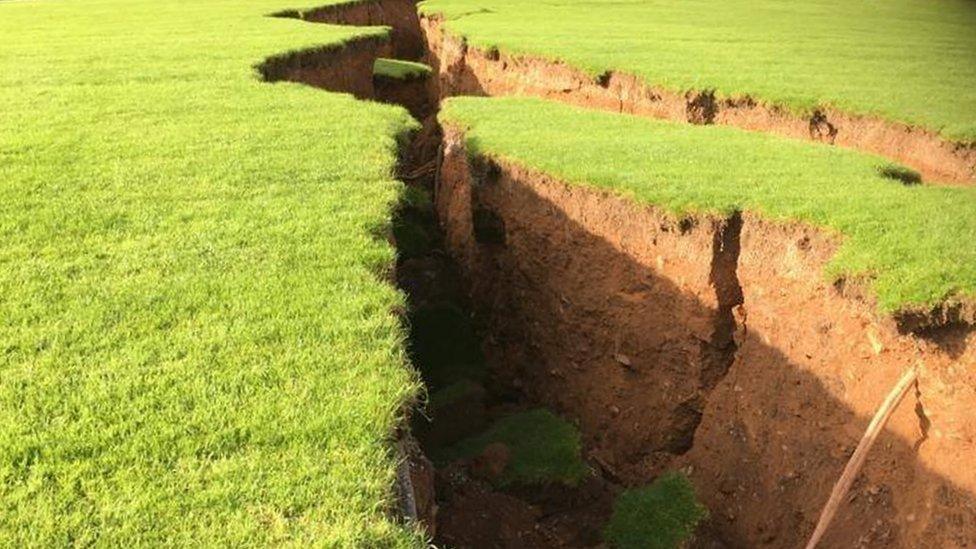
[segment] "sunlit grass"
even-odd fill
[[[367,546],[405,546],[419,544],[419,535],[391,519],[395,463],[390,439],[418,385],[404,358],[404,332],[393,312],[405,303],[386,280],[395,252],[383,237],[402,187],[392,176],[398,136],[411,125],[405,111],[288,83],[261,83],[253,68],[270,55],[386,31],[341,28],[265,16],[308,0],[209,1],[203,2],[79,0],[0,2],[0,539],[8,546],[265,546],[273,544]]]
[[[429,76],[433,70],[429,66],[421,63],[394,59],[382,58],[378,58],[374,64],[374,75],[391,79],[404,80]]]
[[[497,47],[504,53],[530,54],[563,60],[596,76],[608,70],[624,71],[674,91],[716,89],[720,96],[746,95],[802,112],[829,105],[854,113],[875,115],[932,129],[951,139],[976,142],[976,4],[966,0],[894,0],[882,2],[746,0],[709,1],[635,0],[553,0],[539,3],[521,0],[426,0],[422,5],[423,12],[444,14],[449,31],[465,36],[471,45],[486,48]]]

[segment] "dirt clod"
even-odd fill
[[[687,121],[693,124],[705,125],[714,123],[715,117],[718,110],[718,106],[716,102],[714,90],[704,90],[700,92],[689,92],[686,96],[688,100],[686,105]]]
[[[811,139],[828,143],[833,144],[838,134],[838,130],[828,119],[826,115],[822,111],[818,110],[812,114],[809,123],[809,130]]]
[[[489,444],[485,447],[481,454],[474,458],[470,465],[470,469],[472,476],[488,481],[495,481],[499,479],[508,465],[511,458],[511,452],[506,444],[499,442]]]

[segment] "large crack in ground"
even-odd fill
[[[709,281],[716,293],[717,311],[715,316],[711,338],[703,344],[703,366],[700,373],[700,385],[703,396],[697,395],[682,403],[679,409],[682,420],[676,423],[669,452],[681,455],[691,449],[694,443],[694,435],[700,424],[708,396],[726,375],[733,364],[737,350],[736,337],[738,332],[745,329],[745,312],[743,294],[737,275],[742,219],[741,213],[735,212],[726,219],[714,233]]]
[[[951,438],[932,425],[946,414],[958,414],[968,401],[943,383],[946,378],[969,384],[951,362],[971,353],[971,330],[956,329],[929,342],[900,337],[869,320],[868,310],[802,272],[816,273],[835,248],[830,240],[804,227],[774,227],[748,214],[680,219],[612,197],[576,190],[537,172],[483,158],[468,160],[460,130],[440,127],[436,115],[440,99],[455,93],[506,93],[517,88],[490,82],[468,66],[480,54],[445,37],[436,20],[420,20],[410,0],[385,0],[282,15],[338,24],[393,26],[390,42],[364,39],[341,48],[294,54],[267,62],[260,68],[267,80],[286,79],[405,106],[423,125],[403,151],[398,175],[411,189],[393,227],[399,251],[396,280],[409,298],[412,354],[431,392],[428,407],[412,425],[422,448],[438,465],[434,473],[416,450],[406,451],[413,466],[402,475],[410,486],[406,507],[427,524],[439,544],[464,547],[599,547],[614,498],[627,487],[638,486],[679,467],[690,475],[713,515],[700,530],[693,546],[795,546],[810,532],[822,502],[873,402],[874,389],[898,374],[903,362],[925,357],[931,371],[950,371],[949,378],[923,375],[927,405],[897,417],[883,440],[884,455],[868,464],[829,543],[914,546],[919,539],[971,542],[976,506],[964,475],[955,483],[914,461],[925,451],[944,476],[960,454]],[[553,421],[539,410],[552,412],[580,431],[585,473],[574,482],[510,482],[506,472],[518,453],[518,442],[488,442],[471,451],[457,452],[458,444],[506,422],[532,418]],[[431,79],[373,79],[373,61],[384,56],[426,60],[436,71]],[[612,92],[610,110],[635,110],[618,75],[610,72],[595,86]],[[702,123],[713,122],[721,106],[695,96],[681,102],[682,116],[702,116]],[[571,75],[556,82],[561,95],[587,89]],[[497,52],[487,52],[479,63],[515,63]],[[834,133],[826,120],[817,120],[816,131]],[[417,49],[417,38],[439,45],[429,50]]]

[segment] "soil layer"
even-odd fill
[[[358,26],[385,26],[391,28],[390,42],[393,46],[390,57],[411,60],[421,59],[426,51],[426,44],[421,32],[419,18],[414,2],[407,0],[370,0],[330,5],[308,11],[297,15],[307,21],[321,23]]]
[[[382,102],[401,105],[408,109],[414,118],[421,121],[426,120],[434,114],[437,106],[432,87],[433,78],[428,76],[420,76],[403,79],[375,76],[373,82],[375,99]]]
[[[475,457],[438,463],[432,486],[429,475],[413,473],[425,483],[419,487],[417,500],[430,502],[431,491],[436,495],[434,508],[418,506],[418,515],[438,546],[465,548],[492,547],[518,549],[542,549],[556,547],[598,547],[602,542],[602,530],[609,518],[614,500],[621,488],[601,474],[598,467],[592,465],[578,485],[549,484],[500,486],[495,481],[506,465],[507,452],[496,444]],[[470,388],[463,396],[447,404],[430,402],[423,413],[414,416],[413,430],[423,450],[432,456],[441,453],[463,439],[479,434],[497,420],[537,407],[536,401],[512,386],[503,365],[506,359],[485,342],[476,341],[473,355],[487,350],[488,373],[486,379],[468,382]],[[402,254],[397,266],[397,284],[407,294],[410,311],[416,312],[446,306],[470,316],[469,283],[461,274],[456,263],[447,252],[436,213],[405,206],[399,214],[429,235],[429,247],[421,253]],[[440,134],[435,118],[430,118],[405,152],[402,171],[415,175],[404,179],[416,189],[434,189],[435,171],[424,169],[437,156]],[[444,388],[424,378],[431,392]],[[423,361],[414,360],[424,375]],[[416,348],[417,340],[415,333],[410,344]]]
[[[373,66],[377,58],[387,56],[390,46],[389,40],[382,37],[365,37],[348,42],[342,46],[300,51],[270,58],[256,68],[267,82],[286,81],[297,82],[334,92],[349,93],[359,99],[373,99],[375,95],[373,80]]]

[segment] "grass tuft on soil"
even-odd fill
[[[578,428],[547,410],[537,409],[507,416],[497,421],[482,434],[466,439],[449,448],[433,451],[432,458],[439,462],[448,462],[460,459],[469,459],[477,457],[490,445],[499,443],[506,446],[510,454],[505,469],[497,480],[499,485],[561,483],[574,485],[580,481],[586,473],[586,466],[581,457],[581,444]]]
[[[319,25],[266,15],[303,4],[303,0],[175,2],[168,0],[79,0],[71,2],[0,2],[0,475],[0,538],[9,546],[295,546],[402,547],[423,545],[422,535],[392,518],[396,461],[390,439],[420,384],[405,361],[405,332],[393,311],[405,307],[404,299],[383,277],[394,262],[394,249],[383,239],[403,186],[392,177],[398,136],[414,126],[406,111],[290,83],[264,84],[253,68],[271,55],[342,43],[358,36],[386,34],[386,30]]]
[[[883,312],[924,310],[950,299],[976,300],[976,189],[906,185],[884,174],[894,170],[886,159],[841,148],[718,126],[696,126],[582,109],[536,99],[459,97],[446,101],[439,117],[444,124],[465,128],[469,155],[486,155],[552,175],[568,183],[611,191],[641,203],[656,205],[676,214],[751,212],[773,221],[809,223],[840,237],[841,245],[826,269],[828,278],[866,279]]]
[[[422,63],[386,58],[378,58],[374,63],[373,74],[376,76],[398,80],[408,80],[418,78],[427,78],[432,72],[431,67]]]
[[[611,69],[630,74],[674,92],[715,89],[719,97],[748,97],[809,115],[818,107],[831,106],[850,113],[875,116],[930,129],[951,140],[976,142],[976,4],[966,0],[897,0],[881,3],[838,0],[786,3],[776,0],[684,1],[655,0],[624,2],[613,0],[527,2],[523,0],[428,0],[421,4],[422,13],[443,15],[449,32],[465,37],[469,44],[489,52],[494,48],[508,54],[524,54],[564,61],[596,77]]]
[[[615,549],[672,549],[678,547],[693,534],[698,523],[707,516],[707,509],[697,501],[691,482],[682,473],[670,472],[661,476],[648,486],[625,490],[616,499],[612,516],[605,529],[605,538]]]

